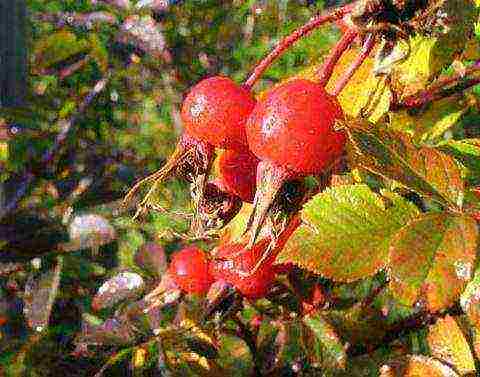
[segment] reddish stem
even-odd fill
[[[317,16],[283,39],[264,59],[259,62],[245,82],[243,86],[247,89],[250,90],[270,65],[291,46],[297,41],[325,23],[334,21],[342,18],[351,11],[355,3],[352,3],[339,8],[328,14],[321,16]]]
[[[440,79],[425,90],[407,97],[400,103],[391,105],[391,110],[395,110],[413,108],[418,108],[423,106],[430,102],[447,97],[476,85],[480,83],[480,77],[466,77],[472,75],[480,71],[480,61],[478,61],[466,69],[464,73]]]
[[[339,42],[335,45],[333,49],[328,56],[319,71],[319,85],[326,86],[333,73],[334,68],[337,63],[343,54],[348,48],[352,43],[358,35],[357,31],[350,29],[348,29],[343,35]]]
[[[338,81],[332,94],[333,96],[337,96],[344,88],[347,84],[353,75],[369,55],[373,48],[375,44],[375,39],[373,34],[369,34],[366,38],[363,45],[360,53],[354,61],[343,75]]]

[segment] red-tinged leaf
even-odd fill
[[[473,139],[455,140],[450,140],[447,142],[438,146],[438,149],[454,157],[463,164],[467,170],[466,179],[476,184],[480,183],[480,138],[471,138]]]
[[[336,281],[348,282],[372,275],[386,266],[390,239],[397,231],[418,214],[416,207],[395,194],[388,194],[388,207],[382,197],[374,193],[365,185],[346,185],[327,189],[307,203],[301,213],[303,223],[292,236],[278,257],[276,262],[283,263],[293,263],[301,267]]]
[[[460,375],[447,365],[436,359],[422,355],[409,355],[395,360],[381,366],[379,377],[437,377],[458,377]]]
[[[428,341],[431,351],[431,355],[454,367],[457,372],[461,375],[475,374],[475,363],[469,346],[459,326],[453,317],[448,315],[438,320],[434,325],[430,326],[428,336]]]
[[[138,296],[145,287],[144,279],[139,275],[135,273],[126,271],[127,272],[122,272],[114,276],[108,280],[99,288],[97,293],[94,297],[92,303],[92,308],[95,310],[100,310],[104,308],[110,307],[121,301]]]
[[[468,216],[446,213],[438,213],[436,214],[425,214],[411,222],[395,235],[391,243],[389,260],[390,287],[395,296],[405,305],[413,305],[418,302],[423,302],[429,310],[436,311],[441,310],[451,305],[458,299],[471,277],[475,261],[478,231],[475,221]]]
[[[64,260],[59,256],[57,259],[57,264],[50,270],[35,277],[31,276],[27,283],[25,288],[24,305],[24,314],[26,318],[28,326],[36,331],[40,332],[44,330],[48,325],[52,308],[57,295],[60,282],[60,277]]]
[[[347,130],[349,137],[349,152],[351,163],[355,166],[366,169],[374,173],[397,181],[410,189],[435,200],[449,207],[462,207],[464,186],[461,176],[461,171],[453,158],[433,148],[423,147],[416,147],[408,135],[388,130],[383,127],[370,125],[362,121],[350,121]]]

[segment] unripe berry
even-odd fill
[[[181,115],[186,130],[191,136],[209,143],[216,147],[224,149],[241,150],[245,149],[247,144],[245,132],[246,121],[255,105],[255,100],[249,91],[235,83],[227,77],[217,76],[203,80],[192,88],[183,102]]]
[[[181,250],[173,254],[168,271],[171,276],[180,289],[187,293],[193,293],[202,294],[207,292],[213,282],[213,278],[209,271],[208,260],[206,254],[197,247],[193,246]]]
[[[218,164],[221,181],[227,190],[241,198],[245,202],[253,203],[256,187],[256,178],[257,166],[259,162],[258,158],[248,151],[244,151],[240,152],[227,150],[220,156]]]

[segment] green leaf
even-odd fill
[[[393,238],[390,249],[389,273],[391,278],[390,287],[394,295],[405,305],[412,305],[422,300],[430,311],[436,311],[441,310],[453,304],[459,297],[471,277],[476,256],[476,248],[478,232],[476,223],[472,218],[467,216],[447,213],[424,214],[407,225]]]
[[[303,321],[307,328],[311,331],[313,336],[307,336],[306,339],[310,344],[306,351],[310,354],[315,354],[314,360],[323,368],[336,370],[345,368],[347,356],[346,355],[344,346],[336,333],[334,328],[318,313],[313,313],[304,317]]]
[[[480,139],[476,138],[475,139],[451,140],[439,146],[438,149],[458,159],[468,170],[466,179],[476,184],[480,183]]]
[[[301,214],[303,225],[294,233],[276,260],[280,263],[293,263],[321,275],[337,281],[348,282],[372,275],[386,266],[390,238],[404,225],[418,214],[416,207],[395,194],[389,193],[388,207],[379,195],[375,194],[365,185],[347,185],[330,188],[314,197],[311,201],[306,204]]]
[[[403,110],[389,113],[390,125],[393,129],[400,131],[407,132],[411,135],[416,142],[420,142],[426,144],[432,144],[442,137],[445,132],[457,123],[462,116],[469,108],[456,98],[447,98],[442,100],[431,103],[428,108],[415,115],[411,115],[407,110]]]
[[[44,69],[69,58],[74,55],[85,52],[89,49],[90,45],[85,39],[77,39],[76,35],[70,31],[62,30],[49,35],[49,36],[37,42],[34,53],[35,59],[35,69]]]
[[[395,180],[412,190],[431,198],[450,207],[462,207],[464,185],[461,176],[460,170],[453,158],[433,148],[425,147],[416,147],[409,136],[404,134],[369,125],[365,122],[359,121],[351,121],[348,126],[349,145],[348,146],[351,163],[381,176]]]
[[[469,346],[459,326],[453,317],[448,315],[440,319],[433,325],[429,327],[428,341],[431,351],[432,356],[441,360],[454,367],[457,372],[462,375],[469,375],[475,373],[475,363]]]

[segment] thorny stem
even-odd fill
[[[453,76],[440,79],[425,90],[407,97],[401,102],[396,104],[392,103],[390,110],[396,110],[414,108],[419,108],[429,103],[452,95],[474,86],[480,83],[480,76],[476,75],[480,70],[480,60],[479,60],[465,70],[465,72]]]
[[[370,33],[367,36],[365,40],[360,53],[354,61],[343,75],[337,82],[334,90],[331,94],[336,97],[343,89],[347,84],[353,75],[362,64],[371,52],[375,44],[375,39],[374,35]]]
[[[343,54],[348,48],[357,36],[358,34],[356,30],[349,29],[342,37],[339,42],[335,45],[333,49],[328,56],[319,71],[319,85],[326,86],[333,72],[335,66]]]
[[[77,112],[71,116],[69,120],[62,124],[62,129],[56,136],[53,146],[42,155],[40,159],[39,165],[43,167],[47,166],[51,163],[73,129],[74,125],[85,112],[88,107],[92,102],[105,88],[112,73],[108,72],[102,79],[98,81],[92,90],[86,96],[79,106]],[[28,189],[34,180],[35,176],[33,172],[26,170],[23,175],[23,179],[21,183],[19,183],[19,187],[9,202],[2,208],[0,208],[0,219],[2,218],[12,211],[16,209],[21,199],[25,196]]]
[[[250,90],[270,65],[291,46],[300,39],[304,37],[317,28],[326,23],[335,21],[342,18],[352,10],[354,2],[339,8],[328,14],[315,17],[311,20],[280,41],[277,45],[264,59],[259,62],[245,82],[243,86],[248,90]]]

